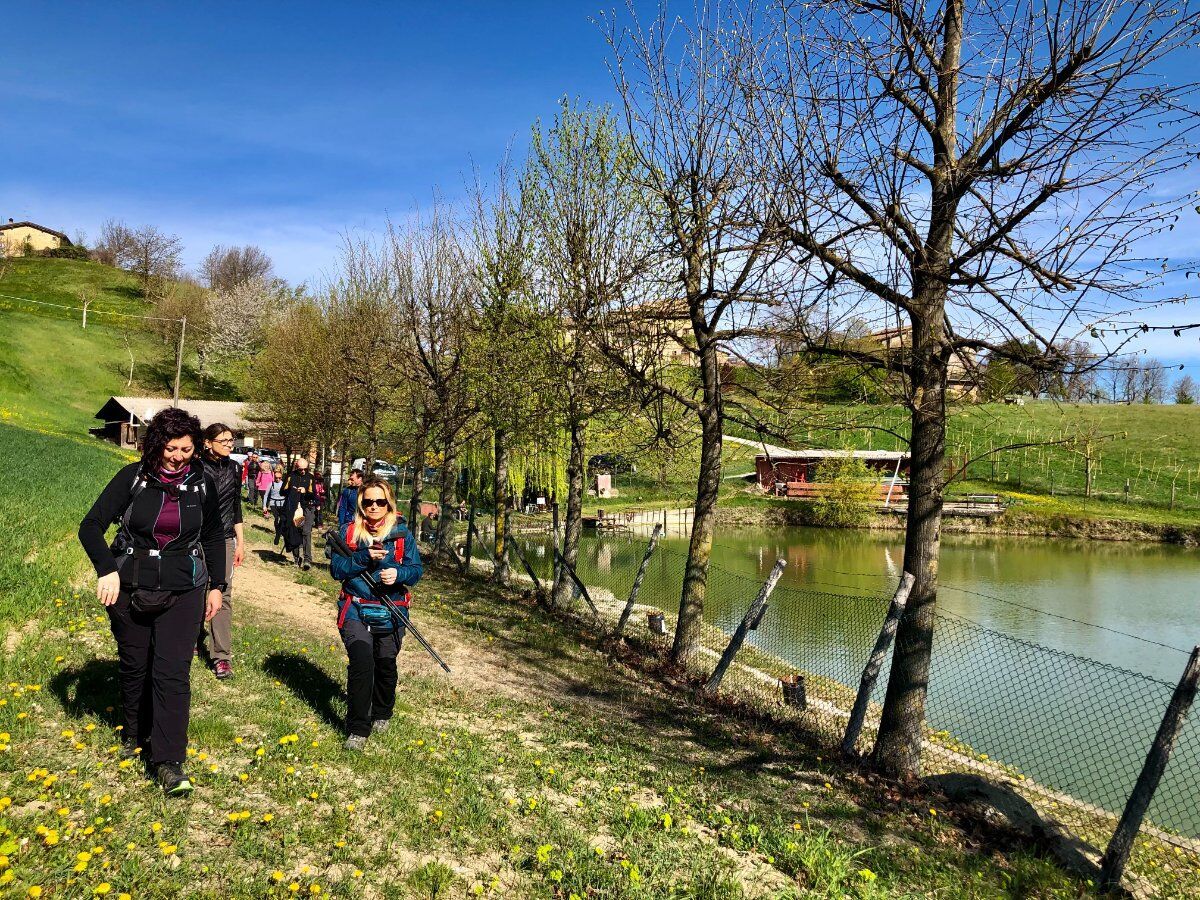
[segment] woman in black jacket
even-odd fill
[[[190,665],[200,628],[221,606],[225,567],[225,542],[217,485],[195,454],[200,438],[200,421],[182,410],[168,407],[155,415],[148,425],[141,461],[124,467],[108,484],[79,526],[79,538],[98,575],[97,596],[107,609],[119,656],[119,678],[123,712],[122,752],[129,758],[142,750],[151,773],[169,796],[189,794],[193,786],[183,772],[190,707]],[[113,522],[118,523],[118,535],[110,546],[104,536]]]
[[[225,585],[221,607],[200,633],[198,648],[210,658],[215,676],[221,680],[232,678],[232,615],[231,592],[234,569],[242,564],[244,549],[243,521],[241,501],[241,467],[229,457],[235,442],[232,431],[223,423],[212,423],[204,431],[204,448],[203,455],[206,471],[211,473],[216,485],[222,521],[226,552],[223,574]]]

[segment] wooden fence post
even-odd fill
[[[475,529],[475,506],[473,502],[469,508],[467,528],[466,546],[461,571],[465,574],[469,573],[472,555],[473,543],[472,536]]]
[[[727,670],[743,643],[748,632],[757,628],[766,612],[769,598],[787,564],[785,559],[779,558],[776,562],[770,574],[744,616],[725,649],[704,689],[706,693],[715,694]]]
[[[888,607],[882,627],[872,652],[862,674],[860,684],[841,745],[842,753],[852,755],[864,722],[871,695],[888,649],[893,641],[915,579],[911,573],[905,572]]]
[[[628,599],[623,609],[614,632],[614,637],[619,638],[636,603],[637,597],[651,557],[655,549],[658,540],[664,529],[663,524],[656,524],[654,528],[637,573]]]
[[[555,558],[562,570],[566,571],[592,611],[598,621],[600,618],[600,614],[586,587],[574,570],[566,561],[564,557],[555,549]]]
[[[1176,740],[1194,700],[1200,683],[1200,646],[1196,646],[1193,651],[1170,701],[1137,781],[1101,861],[1100,887],[1105,890],[1117,887],[1121,881],[1137,834],[1166,767]]]
[[[515,553],[534,583],[537,592],[540,597],[545,594],[541,583],[536,573],[529,562],[514,535],[510,532],[506,537],[506,540],[511,547],[511,551]]]

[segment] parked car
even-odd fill
[[[259,448],[242,445],[243,446],[235,446],[230,455],[230,459],[240,465],[244,463],[249,454],[253,453],[257,454],[260,459],[267,459],[273,464],[278,464],[280,460],[278,452],[274,450],[265,448]]]
[[[399,470],[397,466],[382,460],[377,460],[372,470],[372,474],[389,481],[399,478]]]

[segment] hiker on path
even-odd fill
[[[348,700],[345,749],[362,750],[370,733],[387,730],[393,713],[398,676],[396,661],[406,629],[403,623],[397,623],[379,597],[386,596],[402,610],[406,621],[410,597],[408,589],[420,579],[423,569],[415,539],[397,509],[391,488],[385,481],[372,477],[361,486],[355,518],[341,530],[344,541],[355,552],[349,557],[333,554],[330,573],[343,584],[339,598],[338,627],[348,655],[347,684]]]
[[[283,537],[284,522],[283,517],[283,510],[285,503],[285,497],[283,491],[283,480],[282,463],[273,467],[272,477],[273,481],[267,493],[265,515],[269,515],[273,518],[274,526],[274,544],[278,546]]]
[[[337,516],[339,532],[344,531],[346,525],[353,521],[358,509],[358,494],[363,482],[363,472],[359,469],[352,469],[347,477],[347,485],[340,493],[337,508]]]
[[[283,532],[285,552],[292,554],[296,565],[306,571],[312,566],[312,553],[311,536],[315,518],[316,497],[312,473],[308,471],[308,459],[302,456],[296,459],[292,471],[284,481]]]
[[[205,428],[203,458],[207,469],[212,472],[216,484],[226,546],[224,574],[225,585],[221,607],[199,634],[197,649],[207,656],[218,679],[223,680],[232,676],[232,613],[231,592],[234,569],[242,564],[245,549],[241,497],[237,465],[230,457],[234,441],[232,431],[222,423],[214,423]]]
[[[263,462],[256,453],[251,452],[247,458],[245,485],[246,489],[246,501],[255,505],[259,502],[257,482],[258,475],[261,470]]]
[[[198,631],[221,607],[224,582],[226,544],[217,483],[195,454],[201,439],[199,420],[178,408],[163,409],[148,424],[141,461],[123,467],[108,484],[80,524],[78,536],[98,575],[97,595],[108,614],[119,655],[118,675],[123,717],[120,752],[129,760],[141,753],[155,779],[171,797],[190,793],[193,785],[183,772],[190,710],[190,670]],[[109,526],[119,519],[121,527],[111,547],[104,538]]]
[[[323,516],[325,508],[327,493],[324,476],[320,471],[313,472],[313,489],[315,497],[315,525],[319,528],[322,524]]]
[[[264,459],[260,461],[258,473],[255,478],[256,488],[262,499],[261,506],[263,511],[267,510],[270,490],[275,481],[275,468],[268,460]]]

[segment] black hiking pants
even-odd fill
[[[386,634],[371,634],[361,621],[347,618],[343,623],[340,633],[348,655],[347,684],[348,703],[346,727],[349,735],[370,736],[373,721],[390,719],[393,713],[398,679],[396,659],[403,641],[403,629],[398,629]]]
[[[107,608],[111,629],[117,643],[119,660],[118,675],[123,717],[123,740],[135,740],[138,747],[149,748],[149,762],[184,762],[190,710],[190,667],[204,618],[206,587],[201,586],[177,595],[173,604],[162,612],[151,614],[135,612],[130,607],[131,597],[123,587],[116,602]]]

